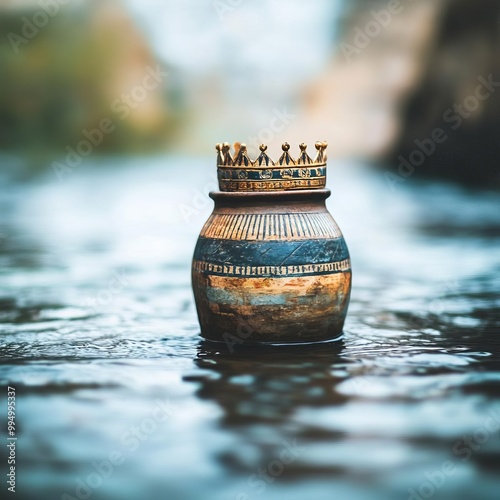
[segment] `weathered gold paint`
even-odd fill
[[[350,294],[351,282],[351,271],[326,275],[285,278],[241,278],[207,275],[193,271],[193,282],[197,289],[206,291],[198,300],[198,311],[203,335],[208,339],[225,341],[234,337],[246,342],[274,341],[279,342],[296,342],[328,339],[340,335]],[[215,302],[210,290],[221,290],[226,295],[231,296],[231,300]],[[276,297],[283,299],[283,304],[276,303]]]

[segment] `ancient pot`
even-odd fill
[[[306,152],[306,145],[302,144],[299,159],[290,157],[288,144],[283,144],[283,154],[276,164],[266,155],[266,146],[262,145],[260,155],[254,162],[249,159],[245,145],[235,145],[234,159],[227,143],[217,145],[219,191],[209,193],[216,206],[202,230],[195,249],[192,267],[192,283],[202,336],[210,340],[223,341],[232,346],[237,343],[291,343],[321,341],[335,338],[341,335],[348,307],[351,287],[351,268],[348,250],[341,231],[326,208],[325,201],[331,194],[326,188],[326,143],[318,142],[316,146],[317,156],[313,161]]]

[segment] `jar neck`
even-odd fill
[[[215,206],[214,211],[220,213],[234,213],[234,211],[242,210],[249,213],[253,212],[258,213],[262,211],[276,213],[307,212],[327,212],[325,201],[332,192],[328,189],[310,189],[312,190],[288,191],[254,192],[233,192],[211,191],[210,196],[215,202]]]

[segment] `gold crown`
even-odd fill
[[[261,152],[258,158],[253,161],[248,157],[246,144],[234,143],[234,154],[231,155],[229,143],[216,144],[219,187],[221,191],[270,191],[308,189],[320,189],[326,186],[326,165],[327,157],[325,153],[327,142],[315,142],[317,153],[314,161],[307,153],[307,147],[305,143],[300,144],[300,155],[296,160],[289,154],[290,146],[287,142],[282,145],[283,154],[276,163],[266,154],[267,146],[263,144],[259,148]]]

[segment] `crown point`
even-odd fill
[[[255,165],[259,165],[260,166],[264,165],[267,166],[276,164],[269,158],[269,157],[265,152],[267,149],[267,145],[263,144],[262,143],[259,147],[261,153],[260,155],[255,162]]]
[[[222,153],[223,146],[221,143],[217,143],[215,147],[217,151],[217,166],[225,164],[224,163],[224,157]]]
[[[320,141],[316,142],[315,146],[318,152],[316,157],[314,161],[316,162],[314,163],[325,163],[327,158],[326,159],[325,151],[328,145],[329,144],[325,141]]]
[[[224,156],[223,159],[223,164],[224,166],[228,166],[232,165],[233,161],[233,160],[230,153],[230,146],[228,142],[224,142],[222,145],[222,151]]]
[[[296,164],[295,160],[292,158],[288,152],[290,148],[290,146],[286,141],[282,146],[283,153],[279,160],[279,164],[281,165],[285,164],[288,165],[292,164]]]
[[[302,143],[299,145],[301,152],[297,163],[301,165],[309,165],[313,163],[313,161],[309,156],[306,151],[307,147],[307,143]]]
[[[235,156],[233,166],[252,166],[253,162],[250,159],[247,154],[247,148],[246,144],[237,142],[239,143],[235,143]]]

